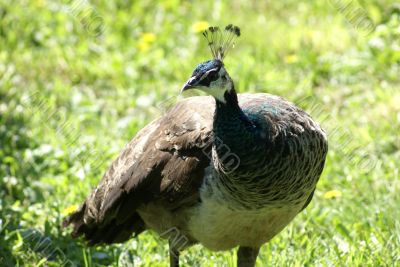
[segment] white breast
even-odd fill
[[[256,213],[248,211],[232,211],[226,206],[221,205],[210,200],[203,202],[201,206],[194,213],[189,222],[188,228],[192,236],[206,247],[212,250],[226,250],[238,246],[259,247],[268,241],[277,234],[295,217],[300,208],[289,210],[264,210]]]
[[[217,191],[216,186],[209,190],[203,187],[201,191],[201,195],[202,203],[191,211],[190,219],[188,223],[187,227],[191,235],[206,247],[212,250],[226,250],[238,246],[258,247],[267,242],[278,233],[297,215],[301,208],[303,203],[299,205],[287,207],[279,208],[275,206],[267,207],[256,211],[232,209],[221,197],[222,192]]]

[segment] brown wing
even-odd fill
[[[193,97],[182,101],[166,114],[143,129],[126,147],[121,154],[113,163],[98,186],[87,199],[78,211],[73,214],[64,223],[65,227],[72,223],[74,227],[73,236],[84,235],[90,244],[122,242],[129,238],[133,233],[137,234],[144,230],[144,223],[135,210],[141,205],[156,200],[164,199],[166,204],[174,209],[195,203],[198,197],[198,191],[203,179],[205,169],[210,163],[210,153],[212,137],[212,119],[215,107],[214,100],[210,97]],[[274,107],[286,109],[291,112],[285,112],[297,117],[292,119],[307,128],[320,127],[313,124],[308,115],[283,99],[266,94],[240,94],[239,99],[240,104],[243,108],[260,110],[260,105],[268,105],[261,110],[266,112],[266,117],[272,125],[270,134],[274,135],[280,128],[280,124],[289,118],[271,115],[275,111],[268,109]]]
[[[179,103],[162,117],[147,126],[137,134],[135,138],[128,144],[103,177],[101,181],[77,212],[73,214],[64,222],[64,226],[72,224],[74,228],[73,237],[84,235],[89,244],[109,243],[122,242],[129,238],[133,232],[137,234],[144,230],[144,223],[136,212],[137,207],[156,199],[165,199],[166,204],[171,206],[171,209],[190,204],[197,200],[199,188],[202,182],[204,171],[210,162],[212,116],[214,111],[214,100],[210,97],[196,97],[186,99]]]

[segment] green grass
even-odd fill
[[[257,266],[395,266],[400,264],[400,174],[400,7],[394,1],[382,0],[352,2],[352,10],[360,7],[370,22],[376,26],[370,33],[358,28],[350,14],[340,10],[341,1],[237,1],[162,1],[158,5],[145,1],[91,1],[86,7],[81,1],[63,0],[1,0],[0,8],[0,266],[58,266],[69,261],[81,266],[127,266],[128,261],[143,266],[167,266],[167,243],[151,233],[145,233],[125,244],[87,249],[81,241],[72,240],[60,224],[71,205],[80,203],[97,183],[112,160],[137,131],[162,113],[165,106],[174,102],[181,86],[198,63],[211,57],[200,34],[193,32],[193,26],[200,21],[221,25],[232,23],[241,26],[243,35],[226,60],[226,65],[240,92],[266,92],[283,96],[308,111],[328,131],[330,146],[327,163],[311,205],[302,213],[279,235],[261,249]],[[198,245],[183,252],[184,266],[235,266],[235,251],[213,253]],[[334,190],[341,191],[335,198],[328,198],[325,193]]]

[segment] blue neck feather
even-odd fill
[[[257,124],[248,117],[239,106],[237,95],[233,87],[232,89],[226,92],[224,96],[226,103],[224,103],[216,99],[216,109],[214,117],[214,129],[219,130],[220,126],[227,125],[235,125],[237,128],[237,130],[245,130],[248,132],[255,132],[257,129]]]
[[[214,140],[214,148],[217,154],[218,158],[223,160],[227,154],[233,154],[240,158],[240,165],[244,166],[252,160],[254,150],[263,147],[264,140],[260,137],[261,130],[256,120],[251,120],[239,106],[237,95],[234,89],[233,89],[225,93],[225,103],[224,103],[216,99],[216,107],[213,124]]]

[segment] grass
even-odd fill
[[[205,23],[222,25],[233,23],[242,27],[242,36],[226,60],[227,67],[240,92],[266,92],[283,96],[308,111],[328,131],[330,146],[327,163],[312,204],[279,235],[261,249],[257,266],[395,266],[400,264],[400,185],[399,176],[400,148],[400,8],[393,0],[351,1],[350,9],[376,27],[366,32],[343,6],[348,0],[298,2],[294,1],[162,1],[157,5],[144,1],[93,1],[3,0],[0,6],[0,266],[56,266],[73,263],[82,266],[130,266],[167,266],[167,243],[151,233],[146,233],[126,244],[88,249],[81,241],[71,240],[67,231],[60,228],[61,220],[79,203],[97,183],[112,160],[137,131],[163,112],[164,107],[174,103],[180,87],[198,63],[208,59],[210,55],[200,34],[193,32]],[[213,253],[198,245],[182,253],[184,266],[235,266],[235,251]]]

